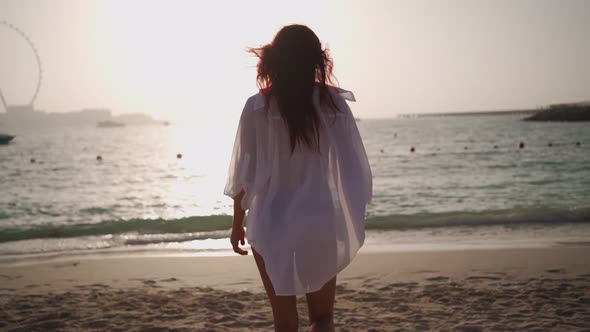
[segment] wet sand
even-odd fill
[[[339,331],[590,331],[590,247],[554,247],[552,248],[406,252],[361,252],[352,264],[339,276],[335,312],[335,320]],[[85,259],[0,267],[0,330],[8,331],[54,330],[77,331],[272,331],[272,318],[270,308],[260,283],[253,257],[134,257]],[[301,330],[308,326],[304,298],[298,300]]]

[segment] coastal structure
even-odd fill
[[[400,114],[398,118],[412,118],[435,117],[462,116],[486,116],[509,115],[517,115],[526,116],[523,121],[590,121],[590,101],[584,101],[582,102],[566,103],[552,104],[546,107],[535,109],[502,110],[480,111],[454,112],[431,113]]]
[[[48,112],[40,110],[36,110],[31,106],[21,105],[6,107],[7,113],[0,113],[0,122],[5,130],[10,129],[46,127],[88,126],[109,127],[113,127],[112,124],[121,126],[130,125],[160,125],[165,123],[162,121],[156,120],[147,114],[137,113],[113,115],[111,110],[107,108],[88,108],[79,110],[64,112]]]
[[[5,99],[0,90],[0,94],[2,101],[3,105],[8,113],[9,107],[13,108],[14,107],[28,107],[33,108],[34,103],[40,91],[43,79],[43,69],[40,55],[39,54],[35,45],[29,37],[20,29],[14,25],[4,20],[0,22],[0,27],[4,27],[15,32],[17,34],[24,39],[29,46],[35,58],[37,67],[37,78],[34,92],[28,104],[22,105],[13,106],[9,106]]]
[[[534,114],[537,110],[522,109],[518,110],[501,110],[479,111],[451,112],[433,113],[423,113],[405,114],[401,114],[397,117],[402,118],[411,118],[434,117],[462,116],[486,116],[509,115],[527,115]]]
[[[27,116],[34,113],[34,103],[39,93],[42,83],[43,73],[42,62],[36,47],[30,38],[20,29],[14,25],[4,20],[0,22],[0,27],[4,27],[14,32],[25,40],[33,53],[36,61],[37,69],[37,78],[33,95],[27,104],[17,105],[9,105],[0,88],[0,101],[7,115],[15,115],[17,114]],[[10,123],[7,123],[6,117],[0,119],[4,125],[10,126]],[[5,142],[10,142],[14,136]],[[4,137],[10,136],[12,135],[4,135]]]
[[[582,102],[553,104],[546,108],[524,119],[526,121],[568,121],[566,122],[575,121],[590,121],[590,101],[584,101]]]
[[[0,123],[3,131],[32,127],[61,126],[74,125],[72,126],[89,125],[96,126],[102,123],[122,123],[123,127],[126,124],[162,124],[163,122],[154,120],[148,115],[138,113],[113,116],[110,109],[102,108],[91,108],[68,112],[63,112],[55,113],[36,110],[34,105],[41,88],[43,79],[43,70],[41,58],[34,43],[23,31],[14,25],[6,21],[0,21],[0,28],[6,28],[14,32],[25,40],[34,55],[37,67],[37,75],[34,92],[26,104],[10,104],[7,98],[3,93],[0,86]],[[3,141],[7,142],[11,140],[14,136],[1,133],[4,137]],[[5,112],[1,112],[2,108]]]
[[[102,128],[116,128],[125,127],[125,124],[123,123],[112,121],[108,120],[110,121],[104,121],[98,122],[97,127]]]

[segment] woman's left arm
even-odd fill
[[[245,194],[245,188],[251,187],[256,182],[255,165],[257,158],[257,153],[256,140],[257,136],[255,115],[252,111],[254,104],[255,98],[251,97],[246,103],[240,117],[232,154],[227,182],[223,193],[233,198],[234,202],[233,225],[230,239],[234,252],[241,255],[246,255],[249,253],[238,246],[245,245],[245,231],[243,225],[245,211],[242,207],[248,208],[248,202],[243,202]],[[245,200],[250,200],[246,196]]]
[[[239,247],[239,244],[245,245],[245,231],[243,226],[243,222],[245,214],[245,211],[242,207],[241,203],[245,192],[242,190],[239,194],[234,197],[234,209],[232,231],[230,239],[234,252],[235,252],[241,255],[247,255],[249,252],[244,250]]]

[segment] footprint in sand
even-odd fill
[[[106,288],[111,288],[110,286],[105,284],[99,283],[95,283],[90,285],[89,286],[89,287],[98,288],[103,288],[108,289]]]
[[[484,275],[480,276],[470,276],[466,278],[467,280],[478,281],[494,281],[501,280],[501,278],[496,276],[487,276]]]
[[[413,272],[411,273],[418,274],[427,274],[434,273],[438,273],[441,271],[435,270],[420,270],[418,271]]]
[[[484,331],[483,327],[478,325],[462,324],[464,325],[459,325],[454,327],[454,329],[458,331],[471,332],[475,332]]]
[[[392,287],[407,288],[414,288],[418,286],[418,283],[416,282],[409,282],[405,283],[403,282],[399,282],[397,283],[393,283],[388,286]]]
[[[77,261],[76,262],[63,264],[55,265],[54,264],[54,268],[58,268],[71,267],[69,266],[75,267],[79,265],[81,263]]]
[[[139,278],[132,278],[128,280],[140,281],[145,285],[149,285],[155,287],[156,287],[157,281],[149,279]],[[161,280],[164,281],[173,281],[171,280]]]
[[[160,287],[158,286],[157,286],[157,282],[153,280],[151,280],[147,279],[149,280],[145,280],[144,279],[143,284],[146,285],[153,287]]]
[[[427,282],[428,281],[440,282],[449,280],[449,277],[443,276],[437,276],[433,277],[426,278]]]
[[[549,269],[544,272],[551,273],[563,273],[566,271],[563,269]]]

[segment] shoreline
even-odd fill
[[[137,286],[140,280],[162,280],[174,277],[176,283],[170,287],[210,287],[232,291],[263,291],[252,253],[244,257],[233,254],[229,256],[128,256],[94,257],[90,259],[69,259],[61,261],[49,261],[32,264],[0,267],[0,279],[3,279],[3,287],[23,291],[66,291],[72,286],[107,282],[114,287],[124,288]],[[586,246],[573,247],[501,248],[390,252],[361,250],[350,265],[339,275],[339,282],[354,286],[359,286],[358,281],[368,277],[385,282],[422,282],[431,278],[445,277],[450,280],[454,278],[461,278],[479,272],[484,274],[488,272],[519,278],[540,276],[550,270],[560,270],[559,274],[571,276],[590,273],[590,262],[584,258],[590,256],[590,247]]]
[[[394,231],[388,230],[367,230],[364,246],[358,252],[384,254],[391,253],[488,250],[545,248],[590,247],[590,223],[585,224],[566,224],[549,226],[539,225],[535,227],[519,226],[507,227],[503,226],[453,227]],[[19,266],[121,258],[125,259],[159,257],[207,257],[234,256],[227,236],[223,238],[117,246],[102,248],[94,242],[103,240],[91,238],[62,239],[28,240],[0,243],[0,269]],[[44,244],[41,249],[49,251],[42,252],[20,253],[21,250],[25,250],[32,242],[34,247]],[[70,241],[77,243],[77,249],[67,249]],[[89,241],[87,249],[79,244]],[[54,250],[53,247],[64,248],[60,250]],[[244,249],[250,250],[247,244]]]

